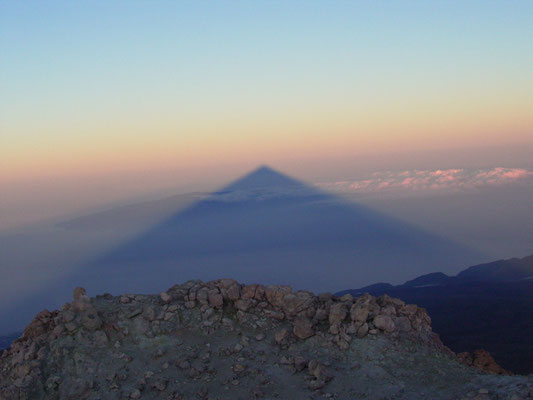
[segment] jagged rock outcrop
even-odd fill
[[[108,294],[89,298],[82,288],[75,288],[73,302],[65,304],[60,311],[41,311],[0,359],[0,399],[185,399],[330,398],[443,398],[526,398],[533,395],[532,378],[485,375],[470,366],[481,367],[490,372],[500,373],[479,358],[458,357],[443,345],[431,328],[431,320],[423,309],[386,296],[376,298],[366,294],[357,298],[347,295],[339,298],[329,294],[314,295],[305,291],[294,292],[287,286],[242,285],[230,278],[210,282],[190,281],[155,295],[127,294],[115,297]]]
[[[493,357],[487,351],[482,349],[478,349],[471,353],[467,352],[458,353],[457,355],[460,360],[467,365],[475,367],[479,369],[488,373],[496,374],[501,375],[512,375],[511,372],[507,371],[497,364]]]

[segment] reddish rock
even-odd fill
[[[358,303],[351,305],[350,312],[350,316],[352,320],[352,321],[359,322],[366,322],[367,319],[369,314],[369,309],[367,305],[361,304],[356,304]]]
[[[314,335],[313,324],[311,320],[305,317],[296,317],[293,324],[293,331],[294,335],[300,339],[306,339]]]
[[[359,338],[363,338],[368,334],[369,330],[369,325],[366,323],[365,323],[360,327],[359,327],[357,331],[357,335]]]
[[[265,296],[268,302],[273,306],[277,308],[282,308],[283,304],[283,300],[286,295],[292,293],[292,289],[288,286],[270,285],[265,288]]]
[[[209,304],[213,307],[218,308],[222,307],[223,305],[223,296],[217,291],[210,291],[208,295]]]
[[[241,311],[245,312],[246,311],[250,308],[252,304],[252,300],[248,299],[240,299],[235,301],[235,308],[236,308]]]
[[[240,297],[240,286],[237,284],[233,284],[235,285],[231,285],[227,290],[227,296],[229,300],[235,301],[239,299]]]
[[[512,373],[506,370],[499,366],[490,354],[490,353],[482,349],[477,349],[473,353],[465,352],[457,354],[458,359],[465,364],[479,369],[485,372],[493,374],[502,375],[512,375]]]
[[[258,286],[257,284],[253,284],[251,285],[246,285],[242,288],[241,293],[241,297],[244,299],[253,299],[256,293],[256,291]]]
[[[394,331],[395,329],[395,325],[391,317],[387,315],[379,315],[374,318],[373,322],[376,328],[377,328],[384,331],[389,333]]]
[[[335,304],[331,306],[329,313],[329,321],[330,325],[333,325],[338,324],[344,320],[347,314],[347,308],[345,304],[343,303],[335,303]]]
[[[91,304],[90,299],[86,294],[85,288],[77,287],[74,290],[73,295],[73,299],[72,306],[73,310],[78,312],[82,311],[86,311],[92,307]]]
[[[409,318],[408,318],[404,316],[400,316],[402,317],[398,317],[395,321],[395,324],[397,328],[400,332],[409,332],[412,328]]]
[[[170,302],[171,300],[171,296],[166,292],[161,292],[159,295],[160,298],[162,302],[166,304]]]
[[[283,298],[282,303],[282,308],[285,313],[288,317],[292,317],[308,309],[312,305],[314,296],[311,293],[303,291],[298,291],[300,292],[286,294]]]

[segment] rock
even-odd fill
[[[102,324],[102,322],[95,309],[92,310],[89,310],[84,312],[81,319],[81,323],[83,327],[91,331],[94,331],[100,328]]]
[[[208,304],[208,295],[209,291],[208,288],[204,287],[204,288],[199,289],[196,294],[196,299],[201,305],[205,305]]]
[[[314,335],[313,324],[309,318],[305,317],[296,317],[293,324],[293,331],[294,335],[300,339],[306,339]]]
[[[487,373],[501,375],[510,375],[511,373],[499,366],[490,354],[490,353],[483,349],[479,349],[471,353],[465,352],[457,354],[458,359],[465,364],[479,369]]]
[[[144,311],[140,308],[138,308],[130,312],[127,316],[128,319],[130,319],[134,318],[142,313]]]
[[[355,322],[366,322],[367,319],[369,314],[369,309],[367,305],[361,304],[356,304],[358,303],[351,305],[350,312],[351,320]]]
[[[43,310],[35,316],[35,317],[25,329],[23,335],[24,338],[34,338],[38,337],[42,335],[48,331],[54,328],[54,322],[51,317],[57,315],[51,313],[47,310]]]
[[[144,308],[142,314],[143,318],[144,318],[149,321],[154,321],[156,318],[156,313],[153,307],[151,306],[149,306]]]
[[[244,312],[248,310],[250,308],[252,300],[248,299],[238,299],[240,300],[236,300],[234,304],[237,309],[242,311]]]
[[[340,330],[340,323],[337,323],[330,325],[329,329],[329,333],[335,335],[339,334]]]
[[[265,296],[268,302],[273,306],[281,309],[283,305],[283,300],[286,295],[292,292],[292,289],[288,286],[270,285],[265,288]]]
[[[313,390],[317,390],[323,388],[326,384],[326,382],[322,380],[316,379],[312,379],[314,380],[309,381],[308,385],[309,389]]]
[[[265,300],[266,299],[265,294],[265,287],[262,285],[257,285],[256,288],[254,298],[255,300],[260,301],[260,302]]]
[[[322,381],[327,382],[333,379],[333,374],[323,365],[317,361],[315,360],[311,360],[308,364],[308,371],[310,375],[314,376],[317,380],[321,380]]]
[[[389,333],[394,331],[395,329],[395,325],[391,317],[387,315],[379,315],[375,317],[373,322],[376,327],[377,328]]]
[[[167,388],[168,382],[168,380],[164,378],[159,378],[161,379],[157,379],[152,386],[155,389],[159,391],[163,391]]]
[[[314,319],[318,321],[324,321],[328,319],[328,312],[326,309],[322,308],[318,308],[315,313]]]
[[[83,301],[84,301],[87,296],[86,295],[86,291],[84,288],[80,287],[76,287],[73,291],[73,296],[74,302]]]
[[[312,306],[314,296],[310,293],[305,291],[299,291],[295,293],[288,293],[283,296],[282,303],[282,308],[284,312],[288,317],[292,317],[302,312]]]
[[[392,316],[396,316],[396,309],[394,305],[395,304],[390,303],[381,308],[380,313],[380,314]]]
[[[65,327],[68,332],[72,332],[76,330],[78,327],[75,323],[71,322],[70,322],[66,324],[65,323]]]
[[[340,301],[345,303],[349,303],[353,301],[353,297],[350,293],[343,295],[340,299]]]
[[[74,291],[73,295],[74,299],[72,305],[73,310],[79,312],[87,310],[91,308],[91,303],[90,299],[86,294],[86,293],[85,289],[81,287],[78,287],[74,289]]]
[[[171,300],[171,296],[166,292],[162,292],[158,294],[162,302],[166,304],[170,302]]]
[[[108,344],[108,338],[105,332],[104,332],[100,330],[94,333],[95,344],[100,347],[107,346]]]
[[[229,300],[235,301],[239,299],[240,297],[240,286],[237,284],[233,284],[235,285],[231,285],[227,290],[227,296]]]
[[[282,365],[292,365],[294,363],[294,359],[292,357],[282,356],[280,359],[279,363]]]
[[[213,307],[217,308],[221,308],[223,305],[223,296],[217,291],[211,291],[208,296],[209,304]]]
[[[63,325],[58,325],[53,329],[52,333],[54,336],[54,338],[58,338],[64,331],[65,330],[65,326]]]
[[[402,308],[401,313],[407,316],[413,316],[417,313],[418,309],[418,306],[414,304],[409,304]]]
[[[221,279],[216,283],[219,288],[223,298],[232,301],[234,301],[240,298],[240,286],[238,282],[232,279]]]
[[[302,371],[307,367],[308,363],[306,359],[301,356],[298,356],[294,357],[294,365],[296,369],[298,372]]]
[[[265,310],[264,313],[269,317],[280,321],[285,319],[285,315],[283,312],[271,310]]]
[[[52,375],[46,380],[45,385],[45,386],[48,390],[53,392],[53,391],[57,390],[57,389],[61,382],[61,378],[60,377],[56,375]]]
[[[238,364],[234,364],[233,369],[233,371],[237,373],[241,373],[245,371],[247,367],[242,364],[236,363]]]
[[[63,320],[65,323],[73,321],[75,319],[76,315],[73,311],[69,310],[67,310],[63,312],[62,315]]]
[[[281,344],[283,342],[288,338],[289,332],[284,328],[283,328],[276,332],[275,337],[275,341],[277,344]]]
[[[398,317],[395,321],[395,324],[397,328],[400,332],[409,332],[412,328],[409,318],[408,318],[404,316],[400,316],[402,317]]]
[[[258,285],[256,284],[252,284],[254,285],[246,285],[242,288],[241,293],[241,297],[244,299],[254,299]]]
[[[488,377],[475,369],[495,374],[504,373],[488,353],[482,351],[454,356],[431,330],[431,321],[424,309],[408,305],[387,296],[376,299],[370,295],[337,297],[330,294],[315,296],[308,292],[292,290],[284,286],[241,285],[232,279],[208,282],[190,281],[173,287],[166,292],[171,301],[163,295],[146,295],[98,296],[90,300],[83,289],[76,289],[73,303],[64,305],[60,311],[41,311],[29,324],[22,336],[0,355],[0,399],[67,398],[78,399],[129,398],[198,399],[233,398],[315,398],[344,399],[360,397],[373,398],[489,398],[526,399],[533,393],[532,377]],[[308,392],[323,389],[333,377],[333,371],[337,377],[330,391]],[[384,335],[393,331],[402,334]],[[459,360],[473,368],[461,365]]]
[[[240,284],[236,281],[237,280],[224,278],[217,281],[218,285],[221,289],[227,289],[231,287],[232,286]]]
[[[15,377],[16,376],[21,378],[24,377],[30,373],[31,368],[29,364],[23,364],[21,365],[17,365],[14,370]]]
[[[365,323],[360,327],[358,328],[357,333],[358,338],[363,338],[368,334],[369,330],[369,325],[366,323]]]
[[[347,326],[345,332],[349,334],[356,334],[358,329],[360,325],[357,324],[352,322],[352,323]]]
[[[329,313],[329,321],[330,325],[334,325],[338,324],[344,320],[346,316],[347,312],[347,308],[345,304],[343,303],[335,303],[335,304],[331,306]]]
[[[328,302],[334,298],[332,297],[334,297],[332,293],[326,292],[328,293],[320,293],[317,295],[319,302],[324,303]]]

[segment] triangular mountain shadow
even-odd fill
[[[299,289],[306,289],[318,292],[339,290],[348,287],[359,287],[379,281],[396,282],[431,271],[456,269],[483,260],[481,256],[451,241],[423,231],[410,225],[357,204],[352,204],[265,167],[261,167],[255,171],[170,217],[131,240],[96,259],[39,296],[45,302],[37,306],[41,308],[50,304],[70,299],[73,286],[83,286],[92,294],[110,292],[115,294],[127,292],[149,293],[164,290],[175,283],[193,279],[208,280],[229,277],[248,283],[287,284]]]

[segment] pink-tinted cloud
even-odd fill
[[[403,191],[416,192],[462,190],[485,186],[492,186],[520,182],[528,182],[533,184],[533,171],[522,168],[511,168],[498,167],[474,170],[461,169],[416,170],[396,172],[391,171],[374,173],[371,179],[320,183],[319,186],[327,190],[339,193],[363,193]]]

